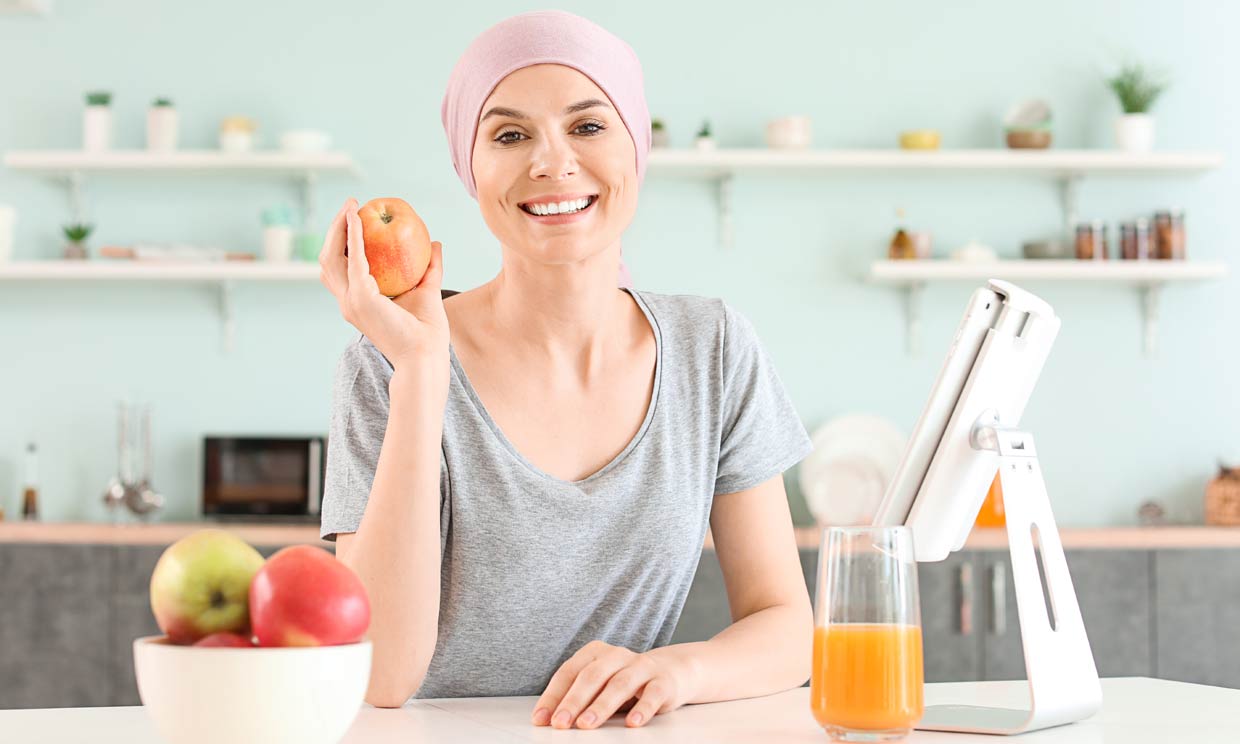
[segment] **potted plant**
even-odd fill
[[[70,260],[79,260],[89,258],[84,242],[94,229],[92,225],[81,223],[72,223],[63,226],[62,229],[69,242],[64,248],[63,257]]]
[[[652,147],[667,147],[669,144],[669,134],[662,119],[656,118],[651,121],[652,135]]]
[[[156,98],[147,112],[147,149],[157,151],[171,151],[176,149],[178,136],[178,119],[177,112],[168,98]]]
[[[709,121],[705,120],[702,126],[697,133],[695,139],[695,147],[700,150],[715,150],[716,144],[711,132]]]
[[[1123,111],[1116,123],[1115,133],[1118,147],[1123,151],[1142,152],[1151,150],[1154,142],[1154,120],[1148,111],[1166,87],[1166,82],[1140,64],[1132,63],[1123,66],[1118,73],[1106,82],[1117,97]]]
[[[86,106],[84,111],[83,128],[83,146],[84,150],[93,152],[110,150],[112,134],[112,115],[110,107],[111,93],[104,91],[94,91],[86,93]]]

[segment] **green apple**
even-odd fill
[[[213,633],[230,632],[249,636],[249,589],[254,576],[265,563],[260,553],[238,537],[218,529],[203,529],[186,536],[169,546],[160,557],[151,576],[150,593],[151,607],[157,623],[173,644],[191,644]]]

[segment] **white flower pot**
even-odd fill
[[[83,150],[95,152],[108,150],[111,146],[112,134],[112,113],[110,107],[106,105],[89,105],[84,108],[83,129]]]
[[[711,137],[705,137],[699,136],[695,138],[695,145],[696,149],[704,151],[712,151],[716,149],[716,141]]]
[[[165,106],[152,106],[147,113],[147,149],[157,151],[171,151],[177,149],[178,133],[178,113],[173,107]]]
[[[1115,129],[1116,143],[1120,150],[1131,152],[1147,152],[1153,149],[1155,130],[1154,118],[1149,114],[1126,114],[1119,117],[1116,121]]]

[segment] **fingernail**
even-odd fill
[[[587,711],[578,718],[578,725],[581,727],[587,727],[593,725],[597,718],[594,712],[590,711]]]
[[[555,714],[554,718],[552,720],[552,725],[558,727],[564,727],[569,724],[571,717],[570,712],[563,710]]]
[[[538,708],[533,715],[533,723],[540,726],[548,723],[551,717],[551,710],[544,708]]]
[[[635,726],[642,724],[643,717],[640,712],[635,712],[630,714],[628,718],[630,724]]]

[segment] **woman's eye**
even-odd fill
[[[507,144],[519,141],[519,137],[522,136],[521,133],[514,130],[510,130],[502,133],[495,138],[495,141],[503,144]],[[517,138],[507,138],[508,135],[517,135]]]
[[[591,135],[598,134],[607,128],[596,122],[585,122],[578,127],[578,130],[588,127],[594,127],[584,133]]]
[[[584,122],[577,127],[574,131],[587,136],[593,136],[599,134],[607,128],[599,122]],[[497,135],[494,141],[503,144],[512,144],[520,141],[525,135],[515,130],[508,130]]]

